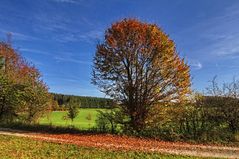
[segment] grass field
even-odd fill
[[[99,149],[95,148],[83,147],[67,144],[62,144],[52,143],[44,141],[37,141],[32,139],[19,137],[12,137],[8,136],[0,135],[0,157],[4,159],[11,158],[52,158],[59,158],[63,159],[68,158],[91,159],[148,159],[154,159],[158,158],[165,159],[170,159],[183,158],[181,159],[189,158],[193,157],[187,157],[171,155],[165,155],[157,153],[150,153],[131,151],[116,151]]]
[[[69,119],[65,120],[62,118],[67,115],[67,111],[54,111],[49,114],[45,117],[41,119],[40,119],[39,123],[42,124],[47,125],[64,126],[70,126],[72,125],[77,128],[83,129],[87,129],[91,128],[95,126],[95,121],[97,118],[97,114],[98,114],[97,110],[105,110],[103,109],[102,109],[84,108],[80,109],[79,108],[79,113],[77,117],[75,118],[73,122]]]

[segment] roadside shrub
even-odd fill
[[[96,126],[100,131],[105,132],[117,133],[121,133],[123,132],[125,128],[123,127],[125,118],[122,113],[118,108],[114,108],[116,109],[111,109],[103,111],[99,110],[98,112],[98,116],[96,122]]]
[[[110,123],[106,117],[100,113],[99,114],[96,120],[96,128],[101,132],[110,132]]]

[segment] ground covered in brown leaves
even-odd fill
[[[17,136],[28,137],[38,140],[42,140],[50,142],[64,143],[68,143],[81,146],[95,147],[99,148],[117,150],[132,150],[136,151],[155,152],[174,154],[187,155],[193,156],[208,157],[214,157],[235,158],[239,158],[239,147],[214,146],[210,145],[201,145],[191,144],[179,142],[170,142],[158,141],[150,139],[142,139],[134,137],[120,136],[103,134],[93,135],[71,134],[57,134],[37,133],[33,133],[20,131],[16,131],[7,129],[0,130],[0,134]]]

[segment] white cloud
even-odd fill
[[[203,66],[202,65],[199,61],[195,60],[190,60],[189,62],[189,66],[193,69],[200,70],[198,69],[202,69]]]

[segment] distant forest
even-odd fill
[[[53,95],[54,99],[58,104],[60,109],[65,109],[67,105],[70,101],[72,102],[79,103],[79,107],[82,108],[112,108],[113,106],[113,100],[108,98],[91,97],[85,96],[66,95],[64,94],[50,93]]]

